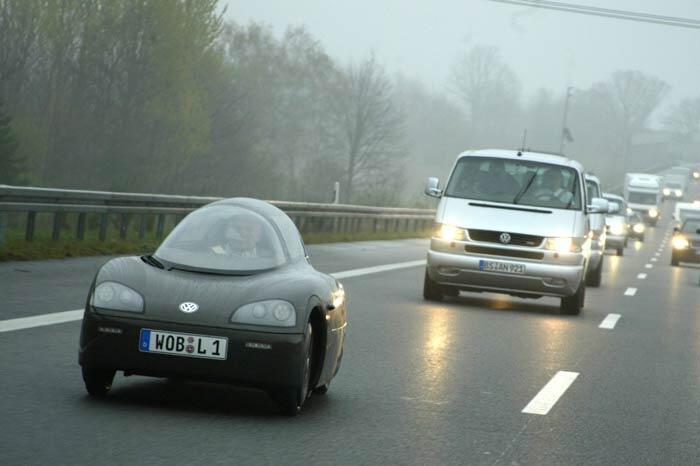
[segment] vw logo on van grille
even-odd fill
[[[501,233],[499,237],[500,242],[504,244],[509,244],[511,241],[511,235],[507,233],[503,232],[505,233]]]
[[[182,312],[187,313],[192,313],[196,312],[199,308],[199,307],[196,303],[192,302],[184,302],[179,305],[179,308]]]

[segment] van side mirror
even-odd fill
[[[587,208],[588,213],[599,214],[604,214],[608,213],[609,209],[609,205],[608,201],[602,198],[593,198]]]
[[[616,214],[620,212],[620,205],[616,202],[609,202],[608,211],[609,214]]]
[[[443,192],[439,187],[439,179],[435,177],[430,177],[427,181],[425,189],[425,194],[432,197],[438,198],[442,197]]]

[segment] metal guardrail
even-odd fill
[[[76,214],[75,237],[79,242],[85,239],[87,214],[98,215],[98,240],[105,241],[110,220],[116,216],[120,239],[126,239],[129,228],[135,224],[140,239],[145,238],[151,222],[155,225],[155,238],[163,238],[167,217],[172,216],[175,224],[190,212],[209,203],[223,199],[218,197],[187,196],[41,188],[0,185],[0,243],[5,239],[8,226],[7,213],[26,214],[24,225],[24,240],[30,241],[34,240],[38,213],[47,213],[53,216],[50,229],[52,240],[59,240],[66,223],[67,214]],[[435,211],[428,209],[390,208],[355,205],[269,201],[287,213],[303,233],[356,233],[364,231],[375,232],[417,232],[431,227]]]

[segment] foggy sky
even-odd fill
[[[619,69],[638,69],[658,76],[671,86],[670,100],[699,95],[700,61],[696,58],[700,45],[700,30],[688,29],[602,18],[494,3],[483,0],[348,0],[344,1],[314,0],[222,0],[228,7],[227,18],[243,23],[253,20],[271,25],[276,35],[281,35],[288,25],[304,25],[322,43],[329,54],[342,61],[357,59],[372,49],[390,71],[397,71],[418,78],[437,90],[445,90],[450,66],[461,51],[475,44],[495,45],[501,49],[504,59],[517,71],[526,96],[543,87],[563,93],[567,85],[584,88]],[[700,0],[569,0],[578,4],[700,19]]]

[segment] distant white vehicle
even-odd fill
[[[685,202],[676,203],[673,216],[674,221],[679,225],[683,223],[686,218],[691,217],[700,217],[700,202],[695,202],[691,203]]]
[[[662,192],[664,200],[669,199],[673,199],[678,200],[682,199],[687,190],[688,176],[683,174],[668,174],[663,177],[663,185]]]
[[[625,175],[624,196],[630,210],[640,213],[646,222],[651,225],[656,225],[659,219],[662,196],[662,181],[661,177],[657,175],[638,173],[628,173]]]

